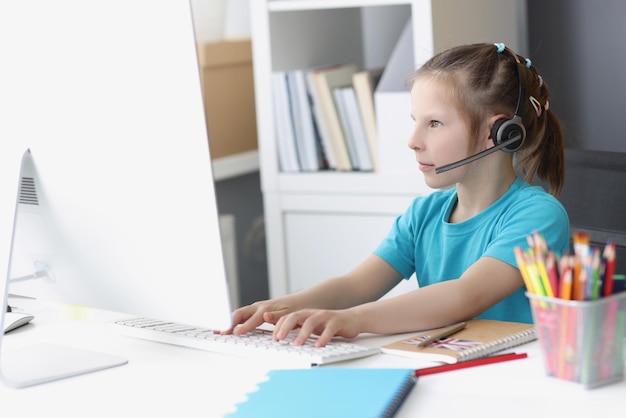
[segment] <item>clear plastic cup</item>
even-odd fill
[[[591,301],[574,301],[536,295],[526,292],[531,304],[533,317],[542,351],[544,363],[548,375],[582,384],[587,388],[591,388],[623,380],[624,375],[624,339],[626,328],[626,291],[611,296]]]

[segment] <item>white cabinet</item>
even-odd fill
[[[319,281],[321,277],[330,277],[351,270],[374,248],[389,229],[395,217],[395,215],[350,213],[340,214],[324,212],[296,212],[290,211],[285,214],[284,221],[286,248],[288,290],[294,291],[309,287]]]
[[[273,111],[271,73],[331,64],[355,64],[364,69],[385,67],[405,27],[410,26],[412,46],[408,52],[413,57],[411,72],[435,52],[457,44],[473,42],[503,42],[522,53],[526,47],[525,3],[517,0],[478,0],[469,2],[462,0],[289,0],[252,0],[250,4],[254,79],[261,178],[266,226],[270,296],[274,297],[306,287],[330,276],[346,272],[367,256],[385,235],[396,216],[403,212],[413,198],[430,192],[415,164],[413,154],[406,145],[412,126],[407,90],[403,89],[389,93],[397,96],[396,107],[384,109],[385,125],[393,127],[393,132],[379,132],[379,144],[402,161],[386,158],[377,172],[331,172],[282,173],[279,169]]]

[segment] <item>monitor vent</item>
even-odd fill
[[[20,182],[19,199],[19,204],[39,205],[37,194],[34,178],[30,177],[22,177]]]

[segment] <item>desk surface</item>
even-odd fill
[[[245,400],[246,393],[252,390],[271,366],[244,359],[219,355],[199,350],[163,344],[120,336],[106,324],[113,314],[90,311],[71,311],[20,300],[12,302],[29,310],[37,316],[32,323],[4,336],[3,351],[43,342],[56,343],[125,356],[130,363],[119,367],[33,387],[14,389],[0,384],[0,413],[4,416],[36,416],[43,413],[53,416],[73,417],[128,416],[156,416],[219,417],[232,410],[235,403]],[[397,417],[434,416],[468,413],[472,416],[489,417],[529,417],[535,414],[561,416],[568,414],[601,416],[618,415],[626,411],[626,381],[588,390],[579,385],[546,376],[537,341],[517,348],[527,353],[529,358],[425,376],[421,378],[398,412]],[[341,367],[424,367],[433,364],[381,354],[372,357],[340,363]],[[400,337],[396,336],[363,336],[356,340],[359,344],[379,346]]]

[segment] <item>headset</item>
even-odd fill
[[[525,67],[518,60],[516,66],[518,78],[518,98],[516,108],[512,118],[501,118],[496,120],[491,130],[491,137],[494,143],[493,147],[453,163],[442,166],[435,169],[436,174],[438,174],[459,167],[491,154],[499,150],[509,153],[515,152],[522,146],[526,136],[526,130],[523,124],[522,119],[526,94],[526,90],[522,75]]]

